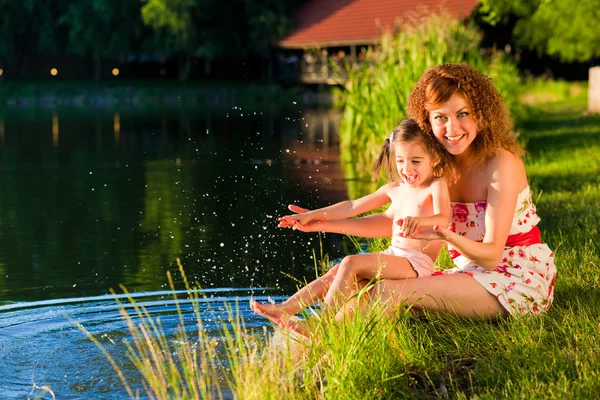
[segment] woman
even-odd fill
[[[553,252],[546,245],[541,243],[539,230],[536,226],[540,219],[532,202],[524,165],[521,159],[523,152],[512,132],[512,123],[502,98],[489,78],[470,66],[459,64],[446,64],[429,69],[419,80],[409,97],[407,107],[410,116],[417,121],[424,133],[434,138],[435,144],[451,155],[458,175],[449,188],[452,205],[452,216],[450,227],[434,226],[413,234],[413,239],[444,240],[456,267],[427,277],[381,281],[371,291],[375,299],[381,299],[391,312],[402,304],[474,318],[497,318],[498,316],[536,314],[546,311],[552,303],[556,271]],[[392,221],[384,213],[364,218],[372,231],[370,237],[389,234]],[[324,290],[326,282],[314,282],[312,290]],[[302,208],[291,207],[292,212],[304,212]],[[310,224],[300,230],[312,231]]]
[[[425,133],[430,135],[453,157],[458,179],[449,187],[452,204],[451,227],[434,227],[435,234],[428,237],[444,239],[456,267],[427,278],[397,281],[383,281],[375,288],[382,300],[389,300],[390,308],[405,301],[415,306],[477,318],[491,318],[501,315],[537,314],[546,311],[552,303],[556,271],[553,252],[540,239],[540,232],[536,225],[540,220],[533,205],[524,165],[521,159],[522,151],[512,132],[512,124],[503,100],[490,79],[471,66],[459,64],[446,64],[429,69],[417,83],[408,100],[407,109]]]

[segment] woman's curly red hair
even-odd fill
[[[491,79],[478,71],[474,67],[464,64],[444,64],[428,69],[419,80],[409,96],[407,104],[407,110],[410,116],[415,119],[425,134],[434,137],[429,117],[429,112],[443,105],[453,94],[457,92],[464,96],[471,109],[477,128],[477,135],[472,144],[474,163],[481,163],[497,154],[498,150],[502,148],[518,156],[524,153],[513,132],[513,124],[502,97],[493,84]]]

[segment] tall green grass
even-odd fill
[[[340,130],[340,144],[346,179],[350,179],[349,194],[354,198],[363,195],[372,189],[361,184],[377,156],[382,143],[389,133],[406,114],[405,106],[409,95],[416,82],[428,68],[444,63],[467,63],[491,77],[497,87],[507,100],[510,109],[516,109],[518,94],[521,88],[518,72],[514,63],[502,53],[482,54],[480,47],[481,35],[478,28],[473,25],[456,20],[443,13],[429,16],[415,26],[405,26],[396,35],[384,34],[379,45],[367,51],[365,62],[349,70],[347,86],[340,96],[344,110]]]
[[[154,316],[143,306],[138,305],[133,297],[129,295],[125,287],[121,287],[128,301],[124,304],[115,296],[115,301],[121,306],[119,310],[126,322],[131,338],[125,343],[127,347],[127,355],[130,361],[141,374],[145,397],[153,399],[180,399],[223,398],[221,379],[229,377],[222,373],[216,349],[217,345],[215,339],[210,337],[204,327],[198,301],[201,293],[190,285],[179,260],[177,260],[183,281],[187,289],[187,300],[191,300],[196,323],[195,330],[188,332],[170,271],[167,275],[179,319],[174,340],[169,339],[164,331],[159,318]],[[74,322],[104,354],[121,380],[130,398],[139,398],[140,392],[130,387],[128,378],[100,342],[79,323]],[[226,329],[227,334],[236,333],[240,339],[245,338],[243,322],[237,317],[231,331]]]

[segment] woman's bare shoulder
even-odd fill
[[[519,182],[518,186],[526,185],[527,179],[524,164],[520,156],[514,154],[504,149],[500,149],[496,155],[492,157],[490,157],[486,163],[484,168],[491,182],[497,181],[499,179],[508,179]]]
[[[484,169],[489,171],[493,171],[498,169],[513,168],[524,168],[523,162],[520,156],[514,154],[504,149],[500,149],[497,154],[489,158],[484,164]]]

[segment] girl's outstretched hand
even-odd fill
[[[289,206],[288,204],[288,209],[296,214],[303,214],[311,210],[292,204],[290,204]]]

